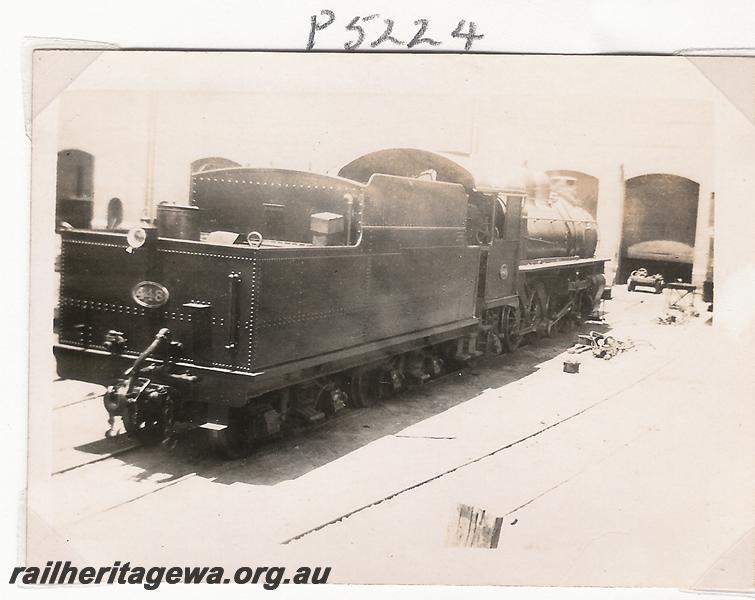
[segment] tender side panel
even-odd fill
[[[360,345],[406,334],[431,335],[434,328],[474,318],[476,280],[479,261],[479,248],[465,246],[466,194],[461,186],[374,175],[366,192],[361,242],[357,247],[260,249],[260,295],[255,325],[256,355],[255,368],[259,370],[352,347],[357,354]]]
[[[406,227],[449,228],[454,229],[465,228],[467,213],[467,194],[461,185],[385,175],[373,175],[365,190],[366,204],[363,219],[363,225],[393,227]],[[442,241],[446,244],[455,245],[464,244],[464,237],[459,238],[454,230]]]
[[[466,228],[467,196],[462,186],[380,175],[374,175],[365,191],[363,243],[370,258],[369,271],[369,319],[373,340],[436,327],[474,316],[476,287],[480,248],[466,246]]]
[[[450,323],[474,316],[474,296],[479,258],[479,247],[454,246],[434,245],[424,232],[405,229],[378,228],[365,230],[365,246],[369,255],[369,304],[367,316],[371,339],[381,339]],[[414,245],[420,241],[426,242],[428,246]]]
[[[261,251],[260,272],[261,290],[255,327],[256,351],[256,367],[259,369],[358,345],[367,341],[366,321],[367,289],[365,285],[368,263],[367,257],[358,248],[337,247],[331,248],[281,249],[265,249]]]
[[[66,231],[63,236],[60,312],[60,343],[103,350],[106,334],[112,330],[121,332],[127,341],[119,352],[135,356],[146,347],[160,328],[165,327],[171,331],[172,339],[183,344],[180,360],[201,365],[251,371],[254,349],[251,342],[252,308],[256,295],[257,252],[249,248],[224,247],[172,240],[159,240],[155,248],[140,248],[132,253],[126,253],[125,235]],[[133,289],[142,281],[155,282],[168,291],[168,301],[162,306],[146,307],[139,304],[133,296]],[[230,274],[235,274],[234,291],[229,280]],[[226,348],[235,337],[236,348]],[[231,311],[231,301],[236,302],[237,310]]]

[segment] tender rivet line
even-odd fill
[[[60,277],[58,293],[58,303],[59,307],[63,307],[63,301],[65,297],[65,271],[66,245],[64,242],[61,246],[60,263]],[[65,311],[59,310],[58,313],[58,331],[63,331],[64,325],[64,320],[63,315]]]
[[[244,180],[220,178],[202,177],[197,177],[199,181],[222,183],[230,184],[261,185],[273,187],[275,186],[280,187],[306,189],[315,189],[328,190],[342,192],[356,192],[358,189],[343,185],[324,185],[302,184],[285,183],[263,180]]]
[[[250,298],[249,320],[246,323],[245,327],[248,331],[247,352],[247,368],[251,369],[256,362],[256,351],[255,318],[258,307],[258,294],[257,283],[259,279],[258,261],[257,260],[258,254],[256,251],[253,256],[251,275]]]
[[[254,261],[254,258],[250,257],[242,256],[208,253],[171,249],[161,248],[157,251],[164,253],[172,253],[177,254],[215,258],[219,258],[231,260]]]
[[[79,240],[69,239],[64,241],[63,247],[65,247],[65,244],[77,244],[104,247],[120,248],[124,249],[128,247],[128,245],[115,244],[102,242],[98,242],[86,240]]]
[[[348,252],[350,253],[326,255],[313,255],[290,257],[263,257],[260,262],[270,262],[293,261],[304,260],[325,259],[329,260],[336,259],[355,259],[361,257],[363,254],[356,252]]]

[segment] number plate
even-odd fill
[[[158,283],[150,281],[143,281],[132,287],[132,298],[140,305],[149,308],[155,308],[160,307],[166,304],[169,298],[169,292],[164,286]]]

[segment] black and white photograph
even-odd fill
[[[700,56],[633,56],[36,49],[32,56],[31,275],[26,564],[108,567],[98,584],[137,576],[135,566],[207,566],[198,576],[275,587],[294,583],[666,588],[744,592],[755,587],[755,408],[748,382],[752,371],[753,261],[738,241],[749,236],[755,157],[755,58]],[[461,46],[477,43],[474,24],[464,20],[454,32],[419,32]],[[312,39],[336,34],[313,16]]]

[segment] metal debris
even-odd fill
[[[679,325],[687,322],[690,318],[694,318],[698,317],[700,313],[692,306],[688,306],[684,308],[673,306],[667,309],[663,315],[657,317],[657,323],[664,325]]]
[[[594,357],[609,360],[621,353],[634,347],[634,343],[630,341],[623,341],[611,336],[607,336],[595,331],[591,331],[588,335],[582,334],[578,335],[579,342],[567,351],[570,353],[575,354],[591,351]]]

